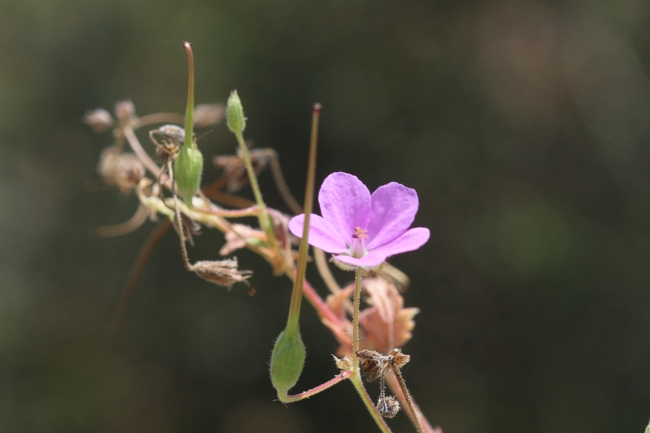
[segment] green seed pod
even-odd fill
[[[244,131],[246,124],[246,119],[244,116],[243,107],[240,99],[238,95],[236,90],[231,92],[230,96],[227,103],[227,108],[226,112],[227,118],[227,123],[230,130],[234,133],[240,133]]]
[[[174,164],[174,175],[179,194],[184,200],[188,207],[192,207],[192,199],[199,189],[201,180],[203,165],[203,157],[201,153],[195,145],[183,145],[180,150]]]
[[[272,354],[270,370],[272,383],[277,392],[280,397],[287,395],[288,390],[296,384],[299,378],[303,368],[306,354],[304,344],[298,332],[293,335],[289,334],[284,330],[276,341]]]

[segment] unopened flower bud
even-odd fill
[[[199,189],[200,185],[203,167],[203,157],[201,153],[195,145],[183,145],[180,150],[174,164],[174,175],[179,194],[184,200],[188,207],[192,208],[192,199]]]
[[[291,335],[284,330],[276,341],[273,349],[270,368],[270,372],[272,383],[279,395],[286,395],[288,391],[297,383],[303,368],[306,354],[304,345],[298,331]]]
[[[91,126],[92,129],[96,132],[102,132],[113,126],[113,120],[109,112],[103,109],[95,109],[97,110],[87,111],[83,118],[83,122]]]
[[[115,112],[118,119],[122,121],[126,121],[135,117],[135,106],[131,100],[126,100],[124,101],[120,101],[116,103],[115,108]]]
[[[238,95],[236,90],[232,91],[227,103],[227,123],[230,130],[235,133],[240,133],[244,131],[245,127],[246,118],[244,116],[243,107],[240,99]]]
[[[194,109],[194,126],[198,128],[202,128],[220,123],[223,118],[225,113],[225,107],[221,104],[199,104]]]

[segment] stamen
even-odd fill
[[[352,245],[350,245],[350,249],[351,255],[358,258],[363,256],[367,253],[366,244],[366,240],[368,237],[367,230],[363,229],[359,227],[356,227],[355,231],[352,235]]]

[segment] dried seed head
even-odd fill
[[[156,153],[161,157],[164,167],[169,160],[175,160],[180,148],[183,144],[186,130],[176,125],[167,124],[162,126],[157,129],[149,131],[149,136],[151,140],[156,146]]]
[[[140,181],[145,175],[145,168],[137,156],[132,153],[122,153],[114,146],[110,146],[102,151],[97,169],[99,173],[107,184],[116,185],[121,191],[125,193],[136,187]]]
[[[399,348],[396,348],[391,351],[390,356],[394,357],[393,358],[393,364],[398,368],[400,368],[410,361],[410,355],[404,354],[403,354]]]
[[[96,132],[102,132],[112,127],[114,122],[109,112],[103,109],[95,109],[97,110],[87,111],[83,118],[83,122],[91,126],[92,129]]]
[[[410,361],[410,356],[402,353],[400,349],[394,348],[389,355],[383,355],[373,350],[359,350],[357,353],[362,371],[362,373],[368,382],[371,382],[384,375],[387,370],[394,367],[396,368],[400,368]]]
[[[198,128],[203,128],[220,123],[225,114],[225,107],[221,104],[200,104],[195,107],[194,112],[194,126]]]
[[[385,374],[386,370],[390,368],[394,363],[394,359],[392,355],[383,355],[373,350],[364,349],[357,352],[363,376],[365,377],[368,382],[372,382]]]
[[[387,418],[394,418],[400,410],[400,404],[394,396],[389,396],[381,395],[376,406],[382,417]]]
[[[160,127],[156,130],[160,135],[163,141],[171,143],[177,146],[181,146],[183,144],[185,136],[185,131],[182,127],[175,125],[171,124],[167,124]]]
[[[251,276],[252,272],[250,271],[242,271],[238,270],[238,266],[236,258],[219,261],[200,261],[191,266],[190,270],[194,272],[199,276],[205,280],[221,286],[231,288],[233,284],[240,282],[244,282]]]
[[[117,118],[121,121],[127,121],[131,119],[135,118],[135,106],[131,100],[125,100],[123,101],[118,101],[115,106],[115,111]]]

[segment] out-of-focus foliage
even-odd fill
[[[90,228],[126,221],[135,210],[136,200],[101,185],[94,168],[110,137],[94,134],[79,120],[87,109],[112,106],[116,100],[132,98],[139,114],[184,110],[187,66],[182,40],[191,40],[196,58],[196,102],[224,102],[234,88],[246,103],[247,137],[260,147],[275,147],[296,196],[302,196],[312,102],[323,103],[319,179],[334,171],[353,172],[372,188],[396,180],[419,191],[421,208],[415,225],[430,227],[433,239],[421,250],[392,260],[411,277],[412,287],[405,295],[406,307],[420,307],[413,338],[404,349],[412,359],[402,372],[428,418],[447,432],[507,432],[598,433],[643,431],[650,413],[650,140],[650,2],[639,0],[346,1],[173,1],[5,0],[0,3],[0,426],[2,432],[260,432],[373,431],[373,423],[347,383],[288,408],[276,401],[266,365],[275,336],[283,328],[291,284],[272,277],[263,260],[246,253],[238,254],[241,268],[257,270],[251,281],[258,293],[251,299],[241,287],[227,293],[183,270],[177,240],[169,235],[154,253],[129,312],[125,329],[113,340],[105,332],[133,260],[153,223],[123,238],[96,239],[89,235]],[[307,349],[306,365],[297,392],[331,378],[337,372],[330,355],[338,344],[306,305],[301,328]],[[224,124],[197,142],[208,162],[213,155],[235,153],[236,142]],[[215,259],[223,243],[221,236],[209,232],[197,238],[192,259]],[[268,204],[286,211],[267,171],[259,178]],[[391,422],[397,432],[412,430],[403,414]],[[217,170],[206,165],[205,181],[217,178]],[[308,277],[325,293],[318,275]]]

